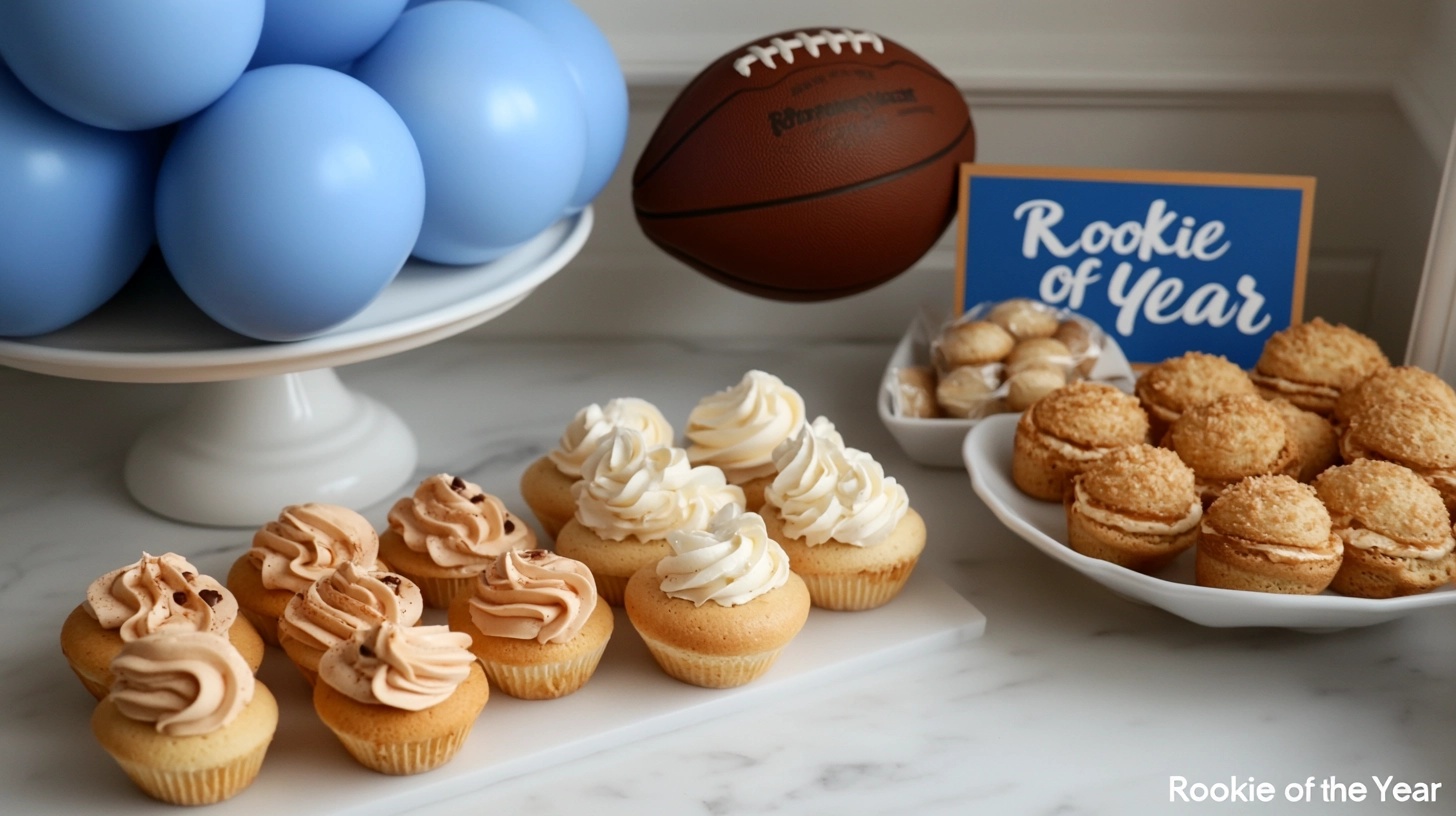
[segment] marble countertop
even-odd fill
[[[429,347],[340,370],[344,382],[395,407],[419,437],[419,475],[444,471],[466,476],[520,509],[516,481],[525,465],[548,449],[577,407],[627,394],[652,400],[679,428],[697,398],[733,384],[750,367],[775,372],[804,395],[810,412],[833,418],[849,443],[872,452],[906,487],[932,533],[922,564],[977,605],[989,620],[984,637],[859,676],[835,680],[738,713],[504,781],[478,793],[413,810],[433,816],[491,813],[575,814],[900,813],[1147,813],[1194,806],[1238,813],[1387,812],[1456,813],[1456,612],[1448,607],[1415,614],[1388,624],[1325,634],[1204,628],[1122,599],[1050,560],[1005,530],[973,494],[964,471],[926,469],[904,458],[875,416],[873,397],[891,344],[801,343],[790,346],[656,342],[578,343],[511,342],[468,333]],[[112,775],[120,795],[134,794],[89,735],[90,703],[58,652],[58,629],[88,580],[147,551],[179,551],[216,575],[245,547],[246,532],[179,525],[151,515],[128,498],[119,476],[126,449],[148,423],[180,403],[188,386],[93,384],[0,369],[0,692],[0,811],[67,811],[65,790],[80,776]],[[1256,797],[1263,782],[1273,801],[1193,805],[1168,801],[1174,776],[1196,795],[1200,784]],[[1330,778],[1367,787],[1362,804],[1328,803],[1322,783]],[[1436,803],[1397,802],[1395,783],[1436,787]],[[1375,781],[1394,777],[1383,804]],[[384,504],[363,511],[382,524]],[[1315,801],[1287,801],[1308,790]]]

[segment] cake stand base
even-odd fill
[[[331,367],[310,371],[194,385],[196,391],[182,409],[149,427],[130,450],[125,466],[125,483],[132,496],[147,509],[175,520],[210,526],[262,526],[287,505],[317,501],[360,509],[397,493],[412,475],[418,457],[414,437],[402,420],[383,404],[347,389]]]

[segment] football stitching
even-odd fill
[[[780,58],[787,64],[794,64],[793,50],[800,47],[812,58],[819,58],[821,46],[826,46],[837,56],[847,44],[856,55],[861,53],[866,43],[878,53],[884,53],[884,46],[880,37],[870,32],[856,32],[849,29],[833,30],[821,29],[816,36],[803,31],[796,31],[792,38],[772,37],[767,47],[755,44],[747,46],[746,53],[735,60],[732,67],[744,77],[750,77],[754,63],[760,63],[768,70],[776,69],[775,57]]]

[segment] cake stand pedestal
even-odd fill
[[[106,306],[74,325],[41,337],[0,341],[0,364],[45,374],[91,380],[140,383],[197,383],[179,411],[154,423],[136,440],[127,457],[123,476],[130,494],[147,509],[178,521],[217,526],[256,526],[274,518],[285,505],[316,501],[360,508],[390,497],[409,480],[418,458],[414,437],[404,422],[384,404],[346,388],[332,367],[395,354],[452,336],[507,312],[579,253],[593,227],[591,208],[563,220],[498,260],[472,267],[448,267],[411,260],[378,299],[356,317],[324,335],[292,343],[265,343],[226,331],[190,303],[162,269],[146,269]]]

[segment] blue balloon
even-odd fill
[[[291,63],[336,67],[348,64],[379,41],[406,7],[406,0],[267,0],[262,32],[251,67]]]
[[[176,122],[199,111],[220,97],[243,72],[255,50],[263,22],[264,0],[27,0],[0,1],[0,55],[29,90],[49,105],[71,117],[95,126],[123,130],[141,130]]]
[[[620,160],[626,140],[628,123],[628,99],[625,79],[611,46],[591,18],[567,0],[486,0],[522,17],[542,31],[555,46],[570,70],[581,92],[587,124],[586,162],[580,183],[569,205],[569,212],[579,211],[592,201],[606,185]]]
[[[427,196],[424,224],[414,255],[438,263],[469,264],[493,260],[546,228],[562,215],[578,187],[586,157],[586,121],[579,93],[570,72],[544,34],[518,16],[476,0],[443,0],[406,11],[380,43],[356,62],[352,73],[380,93],[396,108],[416,138],[425,167]]]
[[[85,316],[116,293],[136,269],[153,241],[152,200],[161,143],[155,132],[125,133],[94,128],[61,115],[35,98],[0,63],[0,336],[31,336],[56,330]]]
[[[348,75],[316,66],[282,65],[249,70],[220,101],[180,127],[163,161],[157,184],[157,236],[164,258],[181,288],[205,313],[232,330],[258,339],[280,341],[301,339],[327,331],[363,310],[397,274],[417,237],[424,212],[424,170],[409,130],[383,98]]]

